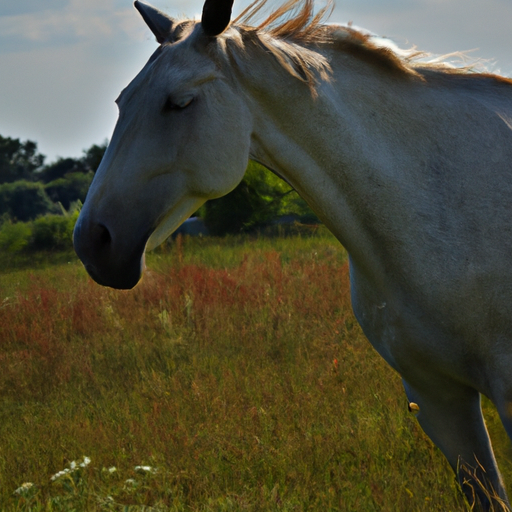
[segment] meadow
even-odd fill
[[[399,378],[372,349],[354,319],[350,306],[347,257],[339,243],[323,228],[285,235],[179,239],[148,256],[146,277],[133,291],[120,292],[93,284],[72,252],[11,260],[0,257],[0,511],[434,511],[467,511],[452,473],[439,450],[426,438],[408,407]],[[512,448],[491,405],[484,400],[486,418],[506,482],[512,492]]]

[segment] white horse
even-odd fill
[[[91,276],[100,284],[117,288],[132,288],[141,277],[144,252],[160,243],[206,200],[227,194],[241,181],[249,159],[262,163],[294,187],[346,248],[350,256],[352,305],[357,318],[372,345],[402,377],[409,401],[419,408],[418,421],[452,465],[469,500],[486,510],[505,509],[508,502],[481,412],[480,392],[494,401],[508,435],[512,437],[512,82],[500,77],[426,65],[399,57],[353,29],[324,25],[312,12],[312,0],[290,0],[256,28],[247,21],[266,3],[260,0],[230,25],[232,0],[206,0],[201,21],[177,21],[144,3],[134,2],[160,45],[147,64],[118,98],[119,118],[113,137],[89,192],[74,232],[75,249]]]

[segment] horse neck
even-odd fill
[[[390,145],[390,135],[401,136],[392,122],[404,107],[399,92],[394,92],[389,83],[390,77],[380,78],[376,70],[373,76],[370,68],[344,58],[341,63],[333,63],[333,80],[318,84],[316,98],[307,86],[285,72],[273,63],[266,61],[259,70],[256,65],[244,81],[245,92],[251,99],[254,122],[251,156],[291,184],[348,250],[352,257],[365,267],[375,267],[379,263],[366,261],[375,251],[376,240],[372,235],[374,221],[396,197],[385,193],[388,178],[392,180],[397,160],[407,160],[407,150],[400,155],[400,148]]]

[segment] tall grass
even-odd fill
[[[0,276],[0,510],[9,510],[336,511],[465,511],[463,501],[442,455],[424,435],[409,412],[399,379],[367,343],[351,313],[346,256],[336,240],[322,232],[311,236],[276,238],[181,239],[149,257],[145,280],[131,292],[119,292],[94,285],[76,261],[29,270],[15,270]],[[511,448],[492,408],[486,404],[489,425],[507,482],[512,482]]]

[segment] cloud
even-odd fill
[[[441,55],[458,51],[474,51],[469,53],[470,58],[496,61],[498,67],[488,66],[490,70],[507,74],[512,72],[509,50],[512,44],[512,34],[509,27],[512,16],[512,3],[508,0],[399,0],[387,2],[376,0],[344,0],[338,2],[333,17],[338,21],[344,22],[351,21],[377,34],[388,37],[397,42],[400,47],[407,48],[414,46],[419,50]]]
[[[42,2],[39,0],[23,0],[25,1],[9,2],[4,2],[4,4],[0,6],[0,18],[6,16],[15,16],[44,11],[50,9],[61,9],[67,4],[68,0],[46,0]]]
[[[2,72],[0,83],[0,134],[35,140],[40,144],[40,150],[52,160],[57,155],[80,155],[83,148],[110,135],[117,116],[114,99],[143,65],[156,46],[149,32],[133,7],[132,0],[64,0],[58,10],[58,0],[45,0],[48,9],[28,9],[24,12],[6,16],[4,8],[0,5],[0,68]]]
[[[80,41],[101,39],[107,40],[121,34],[130,37],[141,38],[143,31],[134,14],[132,4],[115,0],[51,0],[44,3],[44,8],[39,7],[42,3],[31,0],[22,8],[17,9],[0,7],[0,51],[4,53],[20,51],[25,51],[42,47],[56,47],[75,44]]]

